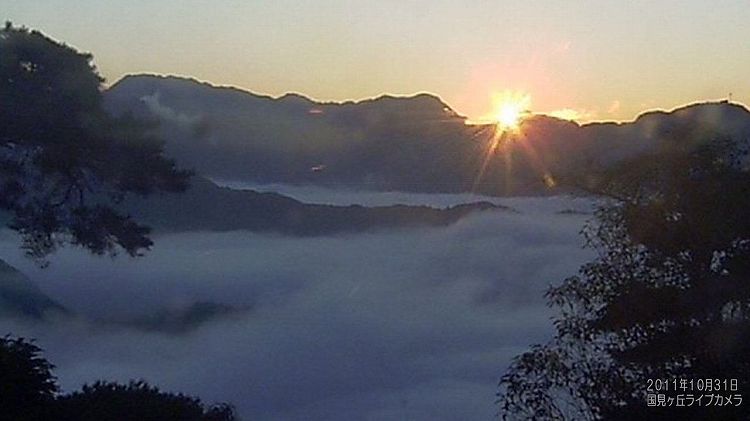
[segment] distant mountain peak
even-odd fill
[[[356,100],[336,101],[320,101],[297,92],[289,92],[277,97],[256,93],[252,91],[229,85],[216,85],[210,82],[199,80],[195,78],[175,75],[145,74],[130,74],[123,77],[109,87],[108,91],[112,96],[125,91],[137,91],[149,95],[160,91],[197,90],[206,93],[226,93],[279,102],[289,104],[303,105],[313,107],[362,106],[375,106],[383,104],[401,106],[410,110],[421,110],[425,112],[445,112],[457,118],[464,118],[457,113],[437,95],[424,92],[408,95],[383,94],[376,97]]]
[[[304,95],[299,93],[293,92],[289,92],[275,99],[279,101],[291,102],[308,105],[321,104]]]
[[[425,112],[444,112],[452,115],[458,118],[465,118],[457,113],[437,95],[424,92],[408,95],[383,94],[376,97],[349,102],[349,104],[364,106],[377,106],[379,105],[400,107],[415,110],[419,109]]]
[[[750,117],[750,111],[742,104],[725,100],[718,100],[714,101],[703,101],[695,102],[679,106],[670,110],[658,109],[648,110],[643,112],[637,116],[634,122],[655,117],[666,117],[670,116],[692,118],[700,117],[715,118],[719,117],[719,114],[727,113],[744,114]]]
[[[356,101],[322,102],[293,91],[276,98],[178,76],[130,75],[111,87],[105,94],[108,108],[117,114],[131,111],[135,116],[156,117],[161,123],[160,134],[167,139],[167,152],[182,165],[194,169],[201,174],[219,179],[265,183],[299,183],[315,185],[342,185],[380,190],[463,192],[477,187],[480,193],[496,195],[549,194],[555,191],[546,181],[546,176],[561,178],[567,173],[585,171],[586,166],[605,166],[648,152],[669,136],[693,136],[710,140],[709,133],[727,135],[741,141],[750,140],[750,111],[740,104],[727,101],[703,101],[668,110],[650,110],[631,121],[578,123],[545,115],[531,115],[520,126],[526,144],[533,147],[535,156],[530,158],[518,148],[523,143],[512,143],[488,157],[486,145],[494,132],[493,125],[470,125],[437,95],[423,92],[411,95],[386,94]],[[504,153],[517,154],[519,159],[511,160]]]

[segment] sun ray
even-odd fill
[[[487,143],[487,150],[484,154],[483,159],[476,177],[472,186],[472,191],[473,193],[477,192],[477,189],[483,178],[487,168],[497,149],[503,140],[504,132],[494,129],[489,137],[489,141]]]
[[[493,95],[493,113],[492,118],[497,126],[504,131],[517,131],[522,120],[528,114],[531,103],[531,99],[530,95],[518,92],[508,91]]]
[[[512,194],[516,188],[523,187],[515,184],[513,178],[514,154],[521,153],[534,173],[538,174],[538,181],[544,184],[548,188],[555,188],[557,183],[546,163],[544,157],[540,155],[534,146],[532,141],[523,130],[522,123],[531,114],[529,110],[531,102],[530,95],[512,91],[504,91],[493,96],[494,111],[489,118],[485,118],[485,124],[473,134],[472,139],[481,137],[484,145],[482,152],[481,162],[472,186],[472,192],[477,193],[488,173],[492,173],[496,166],[492,159],[502,159],[502,163],[496,161],[503,169],[503,181],[506,194]]]

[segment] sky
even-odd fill
[[[315,1],[151,0],[108,1],[96,0],[0,0],[0,17],[38,30],[84,51],[92,52],[101,74],[112,84],[126,74],[141,72],[184,75],[220,85],[229,85],[276,96],[289,92],[299,92],[314,99],[330,101],[357,100],[387,93],[405,95],[423,92],[435,93],[461,114],[478,121],[492,114],[498,96],[530,98],[529,110],[574,117],[580,120],[631,120],[642,111],[655,108],[669,109],[690,102],[731,97],[736,101],[750,104],[750,43],[750,7],[746,0],[682,1],[631,0],[563,1],[485,1],[463,2],[434,0],[362,1],[324,0]]]

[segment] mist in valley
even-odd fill
[[[553,332],[543,294],[547,287],[576,272],[577,268],[592,257],[592,251],[582,249],[581,229],[594,203],[590,200],[563,196],[544,198],[516,198],[494,199],[511,209],[472,214],[447,227],[408,229],[304,238],[245,232],[188,232],[154,235],[155,247],[142,258],[99,258],[69,247],[50,257],[51,267],[42,270],[20,253],[14,232],[2,231],[0,252],[9,263],[24,272],[48,295],[74,313],[47,321],[0,320],[0,330],[35,338],[55,365],[60,385],[68,391],[101,378],[121,381],[143,378],[163,389],[198,395],[206,401],[231,401],[244,419],[425,419],[489,419],[495,414],[496,382],[511,359],[532,344],[545,341]],[[466,202],[466,195],[413,195],[398,193],[359,193],[277,186],[278,190],[309,202],[345,204],[388,204],[392,201],[438,206]],[[187,308],[198,303],[220,304],[229,311],[208,315],[176,331],[126,321]]]

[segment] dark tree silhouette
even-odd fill
[[[207,407],[197,398],[183,395],[162,392],[142,381],[133,381],[126,385],[102,381],[83,386],[82,390],[59,398],[57,419],[61,421],[95,421],[113,419],[120,421],[160,421],[164,420],[187,421],[230,421],[235,419],[234,410],[230,405],[222,404]]]
[[[149,230],[117,210],[116,205],[127,194],[145,195],[157,191],[181,191],[186,189],[189,173],[175,169],[175,163],[163,156],[163,142],[151,135],[151,126],[128,116],[115,118],[106,113],[102,104],[102,79],[91,62],[92,57],[48,38],[39,32],[15,27],[8,22],[0,32],[0,208],[11,214],[9,226],[21,234],[26,254],[41,260],[61,244],[68,243],[83,247],[97,254],[114,253],[120,248],[133,256],[150,247]]]
[[[54,366],[41,355],[41,349],[28,340],[6,336],[0,339],[0,420],[27,421],[98,421],[102,420],[135,421],[232,421],[236,419],[233,407],[227,404],[204,405],[199,398],[164,392],[142,381],[131,382],[126,385],[110,382],[97,382],[92,385],[85,385],[81,390],[61,396],[52,370]]]
[[[5,337],[0,338],[0,419],[15,420],[19,421],[48,419],[50,414],[49,410],[58,390],[56,380],[51,371],[54,367],[41,356],[41,349],[32,343],[22,338]]]
[[[647,405],[647,379],[738,379],[739,393],[750,391],[750,221],[750,180],[745,152],[733,141],[719,137],[690,136],[700,130],[674,130],[651,156],[628,161],[599,178],[591,189],[610,198],[583,232],[590,246],[598,252],[598,259],[581,267],[579,274],[546,292],[549,304],[561,312],[555,320],[556,334],[552,340],[517,357],[500,382],[499,401],[502,419],[750,419],[750,407],[746,403],[719,408],[702,406],[654,408]]]

